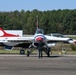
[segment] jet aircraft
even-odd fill
[[[33,48],[37,48],[39,55],[38,53],[40,59],[40,51],[41,53],[41,57],[42,55],[42,50],[46,53],[49,58],[50,54],[50,50],[52,49],[50,49],[53,45],[54,47],[56,43],[59,42],[64,42],[74,44],[76,44],[76,40],[75,42],[74,40],[70,38],[60,37],[55,37],[47,35],[44,35],[44,31],[42,29],[38,28],[37,27],[35,35],[28,37],[23,37],[18,35],[12,34],[8,34],[10,33],[5,32],[5,29],[4,31],[1,27],[0,30],[0,46],[5,46],[3,47],[7,50],[11,50],[15,47],[21,47],[20,54],[24,54],[25,52],[25,50],[23,49],[29,48],[30,50],[28,52],[27,50],[27,55],[28,57],[31,53],[32,52],[31,49],[30,49],[30,48],[35,47]]]

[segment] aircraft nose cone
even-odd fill
[[[38,37],[37,36],[36,41],[43,41],[43,38],[42,37]]]
[[[68,42],[71,44],[75,44],[76,46],[76,40],[72,40]]]
[[[74,44],[76,44],[76,40],[75,39]]]

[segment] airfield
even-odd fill
[[[37,55],[32,55],[29,57],[28,57],[25,55],[11,54],[0,54],[0,75],[76,75],[76,55],[52,55],[49,57],[44,56],[42,59],[39,59]]]

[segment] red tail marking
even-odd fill
[[[19,35],[18,35],[7,33],[1,28],[0,29],[3,33],[0,37],[19,37]]]

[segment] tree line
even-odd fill
[[[19,11],[17,10],[8,12],[2,11],[4,12],[0,12],[0,27],[1,27],[6,30],[23,30],[23,33],[26,34],[34,34],[36,29],[37,19],[36,15],[37,16],[38,14],[38,23],[39,27],[43,29],[45,33],[46,34],[55,33],[68,34],[66,35],[71,34],[69,35],[74,34],[76,34],[76,9],[71,10],[67,9],[61,10],[62,9],[56,10],[50,10],[44,11],[40,11],[36,9],[32,10],[34,11],[28,11],[30,10],[25,11],[23,10]]]

